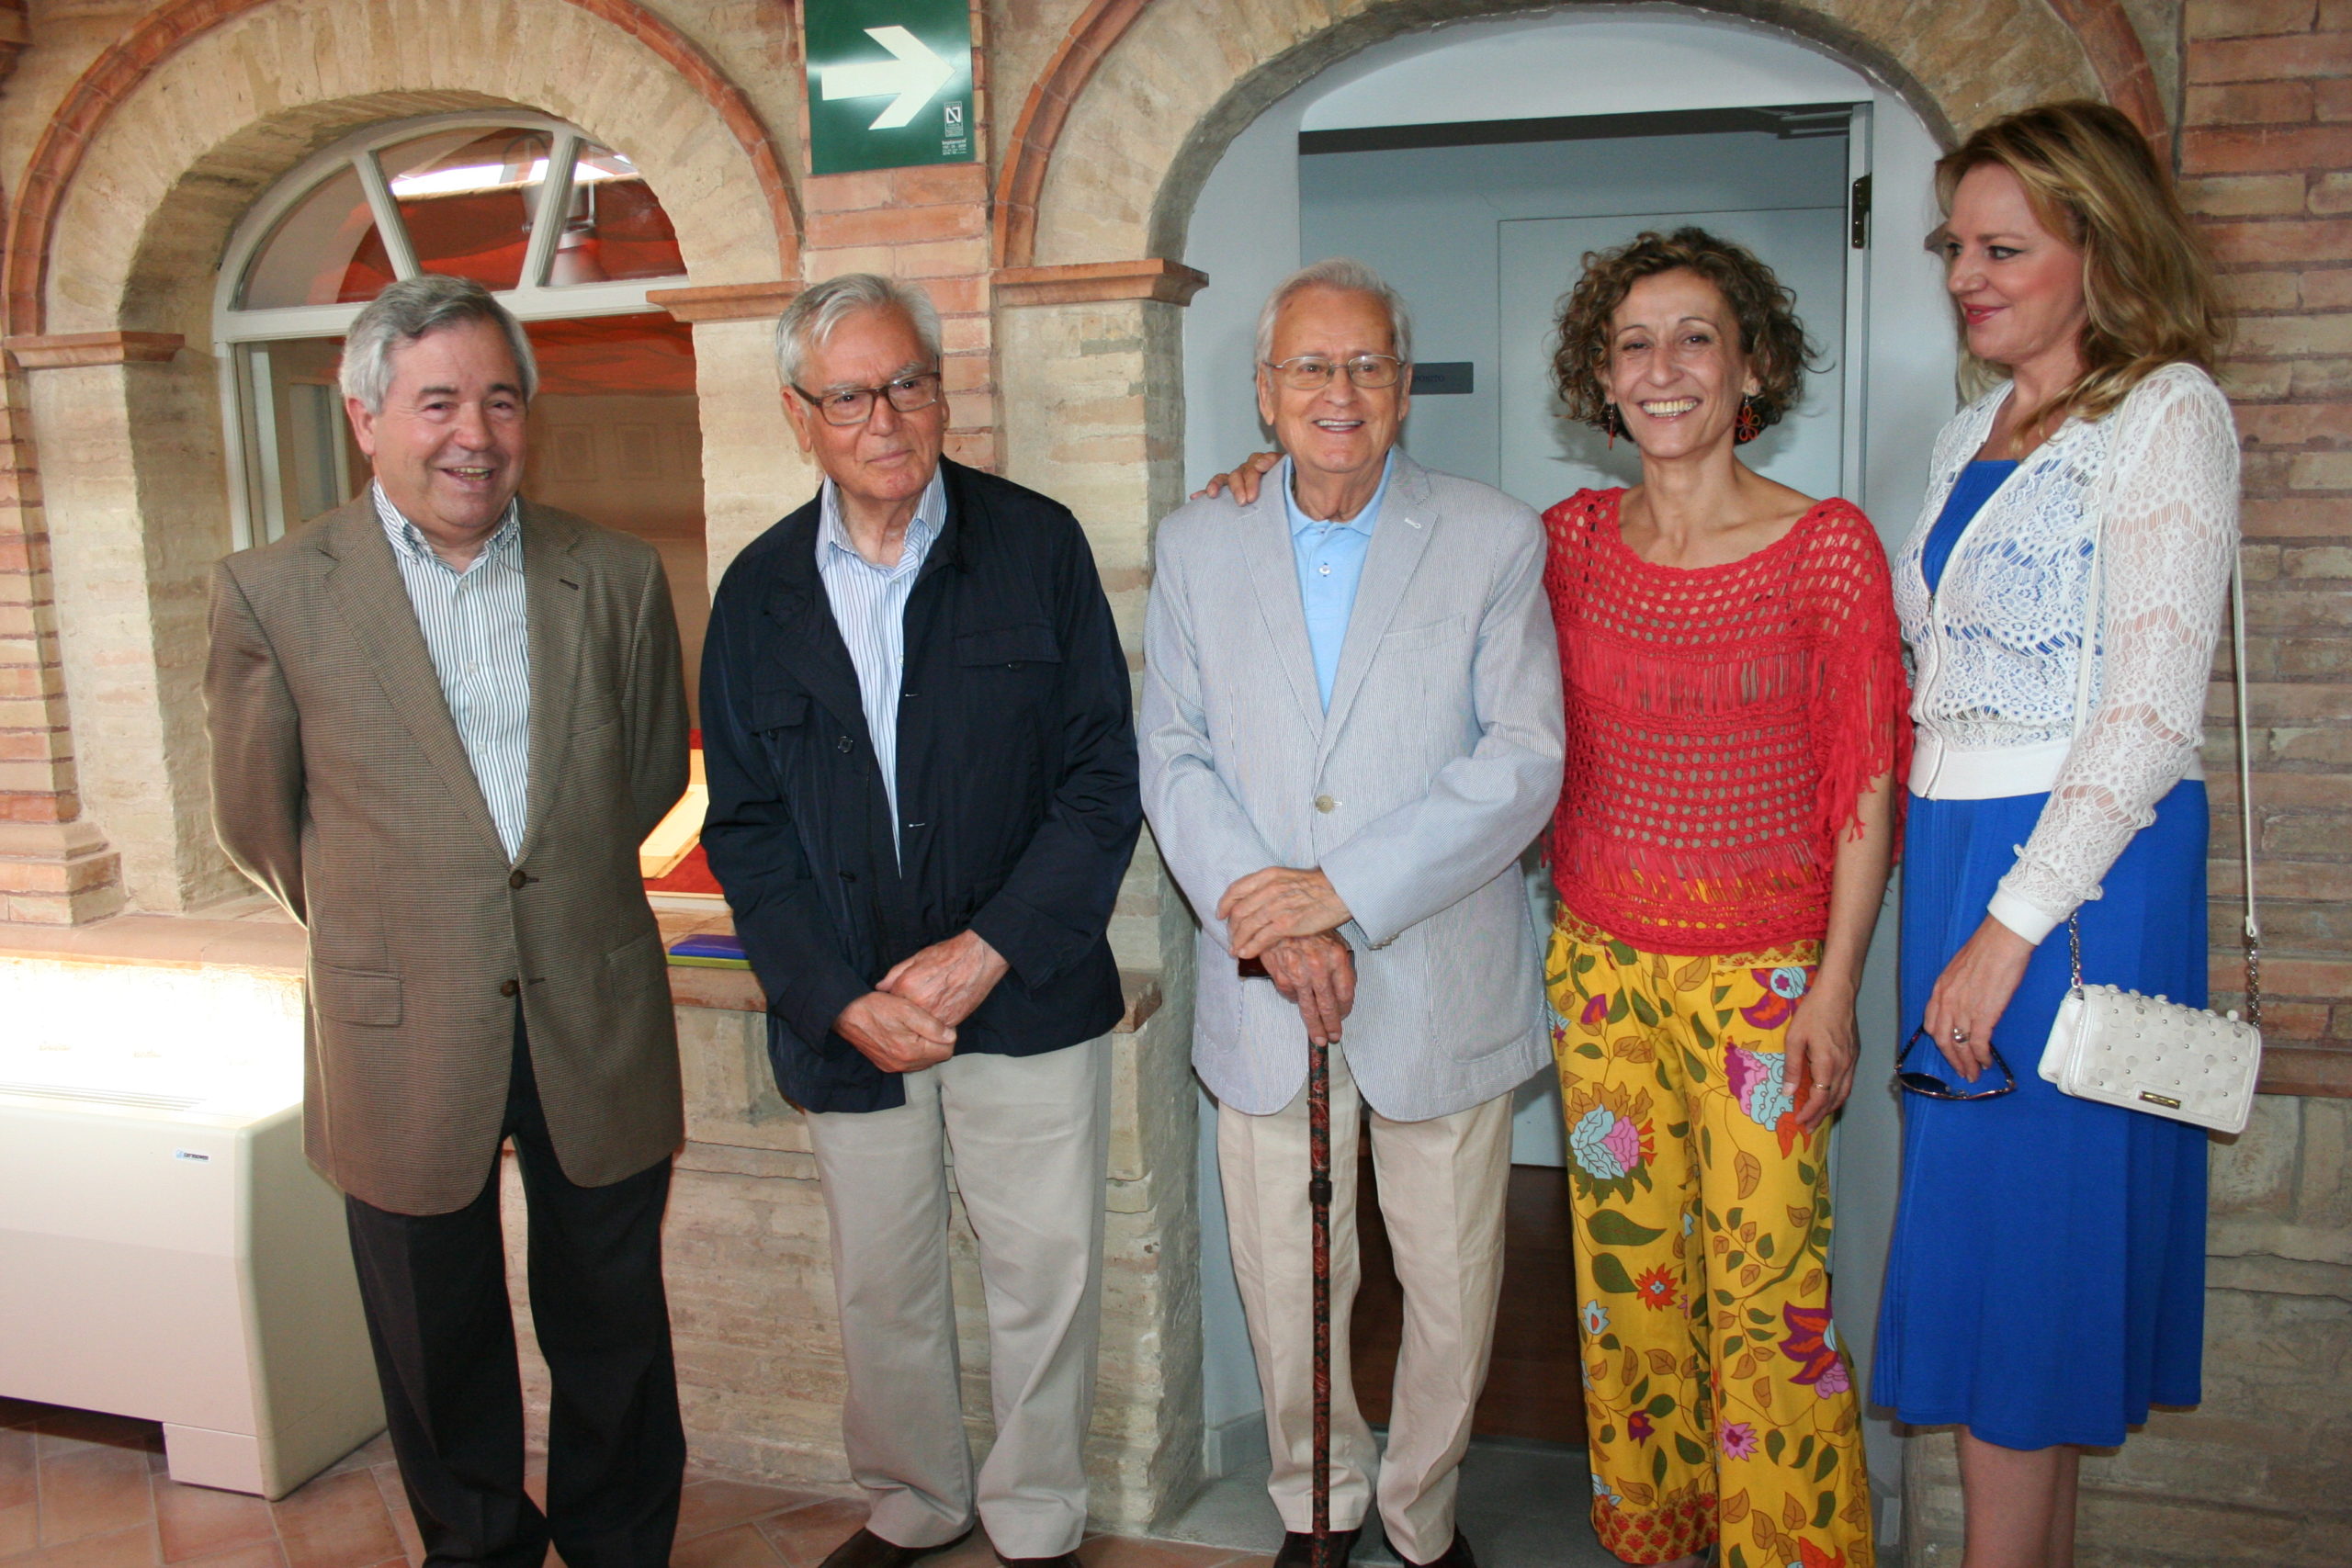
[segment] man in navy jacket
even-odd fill
[[[875,1501],[867,1524],[831,1552],[825,1568],[899,1568],[962,1540],[978,1517],[1001,1562],[1073,1566],[1087,1512],[1083,1461],[1097,1341],[1108,1108],[1107,1036],[1124,1008],[1105,929],[1141,820],[1127,666],[1087,544],[1070,512],[1042,495],[945,460],[937,314],[920,288],[860,273],[810,287],[779,320],[777,340],[787,418],[827,476],[820,494],[742,551],[715,596],[701,689],[709,804],[703,840],[769,1004],[769,1050],[780,1090],[804,1111],[828,1207],[848,1382],[843,1433],[853,1472]],[[964,1438],[946,1244],[949,1148],[989,1298],[998,1440],[976,1479]]]

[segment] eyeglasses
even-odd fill
[[[1902,1066],[1923,1039],[1932,1041],[1923,1022],[1906,1043],[1896,1062],[1895,1082],[1904,1089],[1928,1098],[1957,1101],[1981,1100],[2007,1094],[2016,1088],[2015,1077],[1996,1047],[1988,1046],[1994,1065],[2004,1079],[1998,1086],[1967,1090],[1956,1089],[1932,1074],[1905,1068]]]
[[[941,398],[941,375],[936,371],[906,374],[877,387],[835,388],[813,394],[795,385],[792,389],[818,411],[828,425],[848,426],[865,423],[872,415],[877,397],[886,397],[892,409],[908,414],[936,404]]]
[[[1392,355],[1361,354],[1338,363],[1318,355],[1301,355],[1264,365],[1289,389],[1305,391],[1318,390],[1329,385],[1335,375],[1343,369],[1351,384],[1361,389],[1388,389],[1398,381],[1404,362]]]

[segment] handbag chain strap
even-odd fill
[[[2254,804],[2251,792],[2250,739],[2247,697],[2245,610],[2240,547],[2233,546],[2232,570],[2233,671],[2235,701],[2236,745],[2239,778],[2239,809],[2244,899],[2243,940],[2245,964],[2247,1020],[2258,1032],[2262,1014],[2261,969],[2261,934],[2256,896],[2254,863]]]
[[[2246,1021],[2258,1031],[2262,1016],[2261,940],[2254,873],[2254,829],[2246,678],[2245,614],[2241,547],[2233,543],[2231,575],[2231,611],[2238,793],[2244,905],[2242,931],[2246,979]],[[2100,557],[2105,518],[2103,510],[2095,537],[2084,635],[2078,656],[2077,687],[2075,709],[2075,734],[2078,739],[2087,722],[2097,634],[2101,627],[2103,566]],[[2078,911],[2068,916],[2072,990],[2078,995],[2084,989]]]

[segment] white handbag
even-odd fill
[[[2059,1010],[2040,1063],[2040,1075],[2066,1094],[2235,1134],[2247,1123],[2260,1067],[2260,931],[2256,906],[2242,576],[2233,560],[2232,604],[2246,976],[2247,1018],[2220,1014],[2110,986],[2085,983],[2078,917],[2068,918],[2072,986]],[[2093,644],[2090,630],[2099,626],[2097,546],[2076,702],[2076,734],[2086,719]]]

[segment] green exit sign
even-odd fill
[[[971,31],[967,0],[806,0],[804,17],[812,172],[817,175],[973,160]]]

